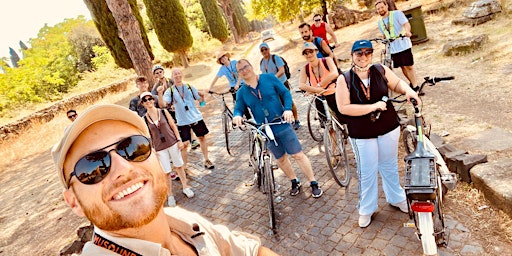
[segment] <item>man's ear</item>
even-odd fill
[[[72,210],[74,213],[80,217],[84,217],[85,215],[77,198],[73,190],[73,189],[70,188],[63,191],[63,196],[66,203]]]

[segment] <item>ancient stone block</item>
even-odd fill
[[[474,51],[482,47],[488,40],[488,35],[486,34],[470,37],[450,42],[444,45],[442,51],[445,56],[463,55]]]
[[[483,17],[488,16],[495,13],[501,12],[501,5],[499,1],[495,0],[480,0],[470,4],[470,6],[466,9],[464,11],[462,15],[467,18],[471,18],[471,19]]]

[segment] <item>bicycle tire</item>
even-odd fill
[[[230,149],[230,144],[229,133],[230,133],[232,129],[231,124],[231,120],[230,116],[226,113],[224,112],[222,115],[222,124],[225,140],[226,149],[228,153],[228,154],[232,155],[232,153]]]
[[[307,114],[307,121],[308,129],[310,134],[313,139],[314,140],[318,142],[322,142],[323,138],[323,132],[324,128],[321,126],[325,126],[324,125],[318,115],[319,113],[316,107],[315,102],[315,97],[313,97],[309,102],[309,104]]]
[[[436,192],[437,198],[434,203],[435,206],[433,214],[434,232],[435,239],[438,246],[447,246],[447,240],[448,242],[447,235],[445,229],[444,216],[442,208],[443,196],[443,192],[445,188],[441,181],[441,179],[438,172],[437,181],[438,179],[438,188]]]
[[[340,129],[338,125],[328,125],[327,126],[324,132],[324,149],[330,173],[331,173],[336,183],[342,187],[348,186],[350,181],[350,167],[348,157],[348,139],[344,135],[344,131]],[[332,135],[330,131],[334,134],[334,138]]]
[[[269,212],[269,226],[271,229],[272,234],[275,234],[277,226],[276,221],[275,207],[274,196],[274,180],[272,166],[269,159],[268,158],[264,160],[263,169],[264,183],[265,191],[267,199],[267,204]]]
[[[434,225],[432,215],[434,215],[430,212],[416,212],[418,223],[418,229],[420,234],[420,238],[422,245],[424,255],[437,255],[437,246],[434,235]]]
[[[417,142],[417,138],[416,133],[415,131],[412,131],[406,128],[402,130],[402,140],[404,147],[405,151],[407,155],[411,153],[415,150]]]
[[[250,164],[253,168],[254,175],[256,175],[255,179],[257,187],[261,190],[262,178],[262,177],[260,169],[259,158],[261,150],[259,140],[254,136],[255,135],[251,132],[249,136],[250,142],[249,147],[250,145],[250,151],[249,160]]]

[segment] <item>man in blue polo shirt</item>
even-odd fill
[[[277,145],[269,142],[268,147],[276,159],[279,167],[291,181],[292,185],[290,195],[295,196],[300,192],[301,184],[295,173],[287,156],[287,154],[291,155],[297,162],[302,171],[310,182],[313,197],[317,198],[321,196],[323,192],[315,178],[310,161],[307,156],[303,153],[301,145],[290,123],[294,121],[291,109],[292,99],[290,92],[276,76],[272,74],[263,74],[257,75],[252,66],[247,60],[243,59],[238,61],[237,66],[237,71],[243,80],[244,84],[237,92],[237,100],[235,105],[233,123],[236,125],[242,125],[242,114],[245,108],[250,108],[253,114],[254,120],[258,123],[273,122],[284,119],[288,123],[271,126]]]
[[[260,44],[259,48],[261,53],[263,57],[260,62],[260,69],[263,74],[275,74],[278,79],[283,83],[288,90],[291,90],[291,86],[285,74],[285,65],[283,60],[280,56],[270,53],[270,49],[268,44],[264,42]],[[300,122],[298,119],[297,109],[292,99],[292,110],[293,116],[295,120],[292,127],[296,130],[300,127]]]

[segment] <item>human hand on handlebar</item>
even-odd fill
[[[293,114],[291,110],[287,110],[283,112],[283,117],[286,122],[291,123],[295,120],[294,119]]]
[[[243,118],[240,116],[234,116],[232,121],[235,126],[241,126],[243,122]]]

